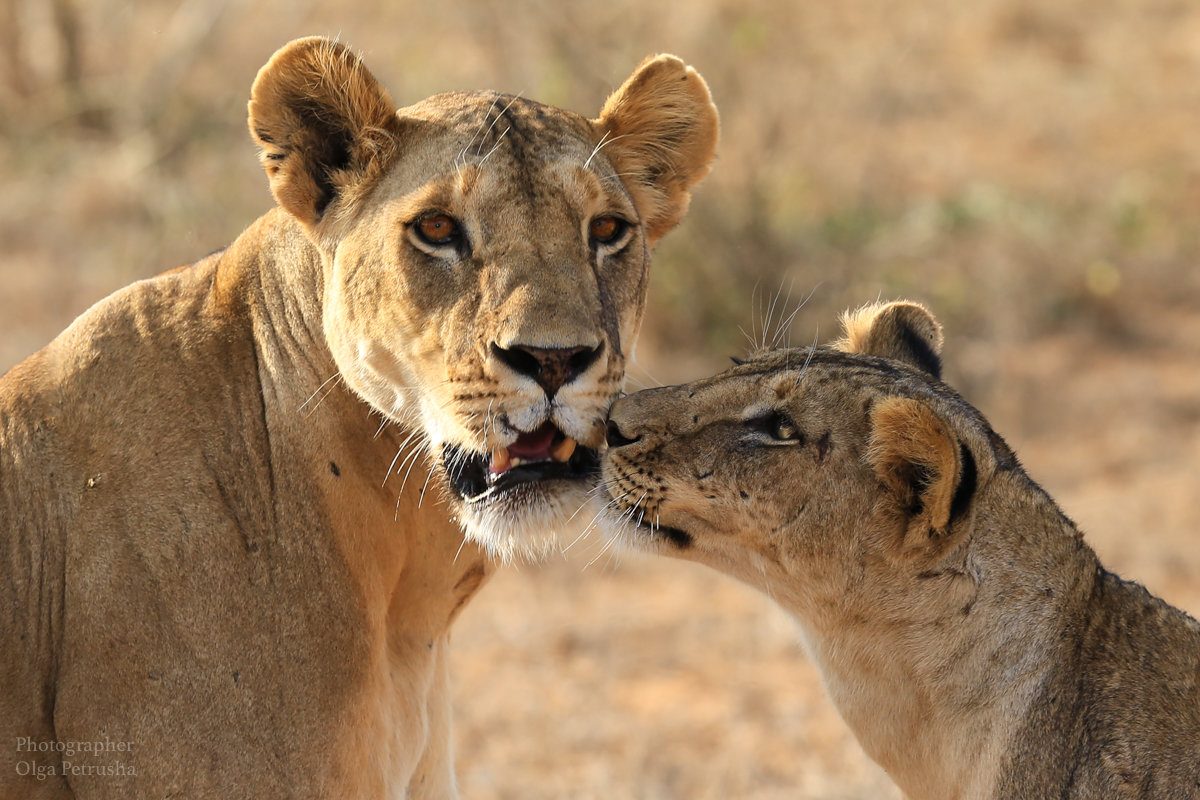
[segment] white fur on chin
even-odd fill
[[[562,551],[587,535],[599,510],[599,505],[584,486],[558,487],[549,491],[545,489],[511,498],[506,494],[491,502],[464,503],[459,507],[458,520],[468,538],[486,549],[490,556],[504,563],[519,561],[534,563],[542,561],[551,555]]]

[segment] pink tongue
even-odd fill
[[[515,442],[509,446],[508,450],[512,457],[528,461],[547,460],[551,458],[550,447],[559,430],[552,423],[546,422],[535,431],[521,434]]]

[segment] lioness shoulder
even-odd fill
[[[912,800],[1149,798],[1171,800],[1200,797],[1200,623],[1102,568],[1076,527],[1025,473],[1011,451],[978,411],[940,380],[941,328],[926,310],[910,302],[874,305],[846,317],[846,335],[836,346],[767,351],[713,378],[624,397],[613,407],[602,476],[626,540],[636,547],[711,565],[769,593],[796,617],[833,700],[869,755],[883,766]]]
[[[118,292],[95,306],[53,342],[0,379],[0,738],[6,758],[0,762],[0,797],[87,798],[165,797],[442,798],[455,796],[446,669],[449,625],[491,572],[493,559],[545,552],[588,496],[606,420],[643,314],[651,249],[685,214],[692,186],[706,174],[716,146],[718,118],[701,76],[672,55],[648,58],[593,118],[492,91],[440,94],[400,110],[356,55],[342,44],[312,37],[287,44],[261,69],[250,93],[249,120],[277,205],[220,253]],[[63,742],[120,743],[121,754],[64,752]]]

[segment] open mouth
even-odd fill
[[[446,447],[443,452],[443,461],[452,486],[465,501],[474,502],[496,493],[511,490],[521,485],[552,480],[592,480],[599,474],[599,459],[596,451],[578,444],[548,421],[533,431],[523,433],[508,447],[489,454],[471,452],[455,447]]]

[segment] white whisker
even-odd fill
[[[336,379],[340,378],[341,372],[337,371],[320,385],[307,400],[298,407],[297,411],[303,411],[306,406],[327,386]],[[336,383],[334,386],[330,386],[328,390],[323,394],[320,397],[309,412],[309,417],[314,413],[326,397],[336,388]]]

